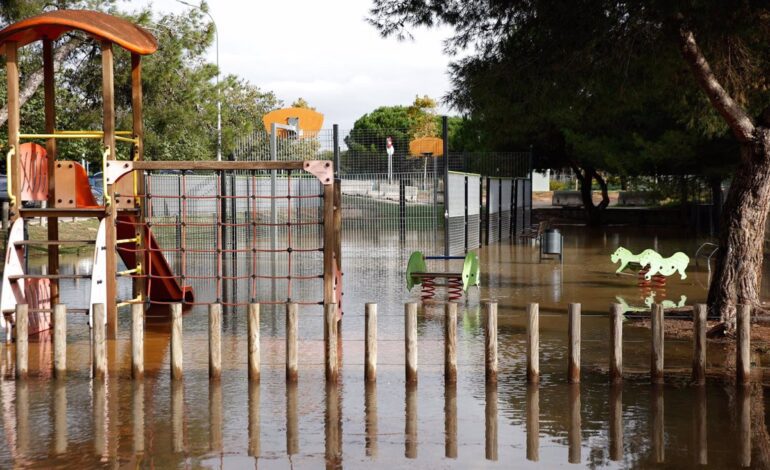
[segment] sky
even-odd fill
[[[356,119],[380,106],[409,105],[417,95],[427,95],[439,101],[450,89],[447,68],[450,58],[442,52],[442,42],[452,32],[445,28],[414,30],[415,40],[398,41],[394,38],[382,38],[374,27],[364,21],[371,4],[370,0],[327,0],[259,1],[209,0],[210,13],[219,30],[219,61],[222,74],[235,74],[266,91],[272,91],[288,106],[299,96],[325,115],[324,129],[338,123],[341,129],[350,129]],[[151,4],[154,11],[179,13],[191,9],[173,0],[142,0],[125,2],[128,8]],[[210,62],[216,62],[216,49],[213,45],[209,52]],[[439,113],[451,112],[445,105],[440,105]]]

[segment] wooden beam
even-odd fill
[[[300,170],[304,169],[304,161],[192,161],[135,161],[132,165],[134,170],[153,170],[210,171],[257,170]],[[121,161],[120,164],[126,163]]]
[[[131,59],[132,108],[132,120],[133,136],[136,140],[133,146],[133,160],[142,161],[144,156],[143,138],[144,134],[143,123],[143,106],[141,56],[137,54],[132,54]],[[144,254],[147,247],[145,238],[143,234],[144,221],[144,213],[141,209],[143,199],[135,194],[133,198],[135,207],[139,210],[140,223],[135,225],[135,237],[139,240],[136,247]],[[146,288],[146,279],[137,276],[133,281],[133,294],[135,298],[145,299],[147,295]],[[145,194],[145,182],[143,176],[134,171],[133,175],[135,192],[139,194]],[[143,256],[143,267],[147,268],[149,256]]]
[[[49,39],[43,39],[44,103],[45,125],[45,133],[50,134],[55,133],[56,126],[55,95],[55,69],[53,47],[53,41]],[[56,138],[48,138],[46,142],[48,184],[47,193],[47,207],[52,208],[56,206],[54,173],[57,156]],[[59,247],[53,244],[48,251],[48,273],[57,275],[59,266]],[[56,241],[59,237],[58,218],[50,217],[47,222],[48,240]],[[57,304],[59,300],[59,281],[53,280],[50,285],[51,304]]]
[[[21,182],[20,167],[18,163],[19,147],[20,115],[19,86],[19,71],[17,59],[17,42],[8,42],[5,45],[6,55],[7,93],[8,123],[8,145],[16,150],[16,154],[11,160],[11,180],[13,192],[16,199],[15,204],[10,207],[11,222],[15,221],[20,215],[18,210],[21,206]]]
[[[323,257],[323,264],[324,268],[323,279],[323,285],[324,305],[335,303],[334,294],[334,268],[335,264],[334,255],[335,247],[334,206],[334,185],[325,185],[324,190],[323,222],[324,226]]]
[[[106,293],[107,337],[113,339],[117,336],[117,306],[116,273],[117,269],[115,212],[112,207],[107,207],[106,222]],[[103,40],[101,47],[102,55],[102,84],[103,106],[103,129],[104,133],[103,142],[104,146],[110,149],[109,159],[116,159],[115,146],[115,114],[114,91],[114,69],[112,43]],[[113,201],[114,193],[113,185],[108,185],[107,190],[109,200]]]

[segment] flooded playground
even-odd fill
[[[658,464],[679,468],[707,465],[714,468],[770,465],[770,439],[765,422],[764,355],[754,357],[755,386],[741,390],[717,375],[726,353],[719,344],[708,344],[709,378],[706,387],[689,386],[692,341],[665,338],[666,384],[649,385],[650,330],[628,321],[624,328],[625,382],[617,387],[608,383],[608,305],[614,301],[641,310],[652,294],[638,287],[636,276],[616,276],[609,255],[621,244],[633,251],[654,246],[663,253],[678,250],[693,254],[702,241],[676,233],[655,235],[636,228],[609,227],[595,232],[579,226],[563,227],[565,251],[563,268],[556,260],[539,262],[537,245],[502,243],[481,248],[481,290],[472,289],[458,310],[458,379],[456,387],[444,383],[444,305],[424,305],[418,313],[419,383],[415,387],[404,383],[404,303],[419,298],[418,291],[406,292],[403,270],[408,254],[369,246],[345,247],[343,262],[345,276],[339,385],[327,385],[324,378],[323,312],[321,306],[302,306],[299,318],[299,382],[294,385],[285,382],[285,319],[283,306],[261,308],[262,373],[260,385],[250,385],[247,376],[246,314],[243,308],[224,309],[221,382],[208,381],[208,315],[205,307],[195,307],[184,313],[184,381],[169,380],[169,322],[148,312],[145,346],[145,379],[131,380],[130,320],[127,309],[120,312],[117,341],[107,341],[109,375],[104,382],[91,379],[91,340],[85,317],[71,316],[68,331],[68,370],[66,380],[51,379],[50,341],[31,339],[29,380],[14,381],[13,344],[3,343],[0,351],[2,416],[0,467],[35,468],[93,467],[202,468],[359,468],[449,467],[454,468],[564,466],[577,463],[590,467],[645,468]],[[484,384],[484,322],[480,299],[499,300],[499,386]],[[689,305],[705,301],[709,273],[701,259],[685,281],[673,278],[653,298]],[[567,303],[582,303],[582,383],[567,384]],[[540,302],[540,385],[526,383],[525,304]],[[376,385],[364,382],[364,303],[378,303],[379,355]],[[62,281],[62,303],[82,304],[86,288]],[[88,269],[90,255],[62,255],[61,272]],[[31,257],[31,272],[46,262],[44,257]],[[119,295],[129,297],[131,285],[119,283]]]

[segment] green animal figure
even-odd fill
[[[664,300],[660,303],[664,309],[679,308],[686,306],[687,297],[685,295],[681,295],[678,304],[671,300]],[[645,298],[644,303],[650,309],[655,302],[656,293],[652,292],[649,296]]]
[[[681,252],[677,252],[670,257],[664,258],[659,254],[651,250],[647,250],[639,256],[639,263],[643,268],[649,266],[648,270],[645,274],[645,279],[650,280],[654,275],[659,274],[666,276],[670,276],[678,272],[683,280],[687,278],[685,271],[689,264],[689,257],[685,254]]]
[[[655,253],[654,250],[648,249],[636,255],[627,249],[623,247],[618,247],[616,251],[610,256],[612,263],[621,263],[619,267],[615,272],[620,273],[631,263],[640,264],[640,257],[646,254]]]

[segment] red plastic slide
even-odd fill
[[[142,266],[145,275],[152,274],[152,279],[148,281],[148,294],[150,299],[160,301],[183,301],[192,302],[194,298],[192,286],[182,286],[174,276],[173,272],[167,261],[160,251],[159,247],[149,228],[145,227],[143,235],[149,245],[150,251],[145,253]],[[94,196],[86,173],[82,166],[75,162],[76,176],[76,203],[78,208],[100,207]],[[117,218],[116,224],[117,238],[122,239],[134,238],[135,225],[137,218],[133,216],[122,215]],[[136,265],[136,253],[130,250],[136,246],[131,243],[117,245],[121,248],[118,252],[128,269],[134,269]]]

